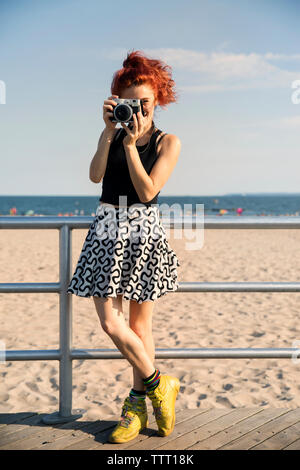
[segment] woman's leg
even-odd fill
[[[142,341],[144,345],[146,351],[150,359],[152,364],[154,364],[155,358],[155,346],[152,333],[152,318],[154,307],[154,301],[146,301],[140,304],[133,300],[130,301],[129,316],[129,326],[137,335]],[[142,377],[137,368],[133,366],[133,389],[141,391],[147,389],[143,382]]]
[[[123,355],[138,372],[142,378],[148,378],[155,370],[153,363],[145,349],[143,342],[135,332],[128,326],[124,317],[122,305],[122,293],[116,297],[109,297],[105,298],[92,296],[93,298],[100,321],[102,328],[110,337],[119,350]]]

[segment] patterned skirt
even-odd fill
[[[177,269],[180,265],[176,254],[169,245],[165,230],[160,219],[158,206],[149,206],[133,205],[129,207],[115,207],[110,204],[100,202],[94,219],[87,233],[75,271],[66,292],[83,297],[115,297],[121,293],[126,300],[132,299],[140,303],[147,301],[154,301],[166,293],[178,290],[178,278]]]

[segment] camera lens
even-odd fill
[[[132,114],[132,109],[129,105],[125,104],[118,104],[114,109],[114,115],[117,120],[121,122],[125,122],[129,120],[131,118]]]

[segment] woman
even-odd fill
[[[160,370],[154,367],[155,349],[152,333],[152,315],[155,300],[165,294],[178,289],[177,268],[180,264],[166,237],[166,233],[160,219],[156,197],[167,181],[177,162],[181,146],[179,137],[164,133],[155,127],[153,120],[154,109],[158,104],[162,106],[175,101],[174,83],[169,72],[170,67],[160,61],[151,59],[137,51],[128,53],[122,69],[115,73],[111,87],[112,96],[103,102],[103,118],[106,126],[99,140],[98,147],[90,166],[90,180],[98,184],[103,179],[102,193],[94,222],[90,227],[75,271],[67,291],[79,296],[92,297],[100,320],[101,326],[133,368],[133,386],[123,404],[120,421],[109,437],[109,441],[121,443],[135,438],[148,423],[146,396],[151,400],[160,436],[167,436],[173,431],[175,423],[175,402],[180,386],[178,378],[160,374]],[[115,104],[114,98],[139,98],[143,104],[143,113],[133,114],[133,124],[121,123],[121,128],[116,129],[116,123],[111,121]],[[125,320],[122,307],[122,298],[130,301],[129,327]],[[111,231],[113,218],[115,231]],[[119,204],[125,199],[125,204]]]

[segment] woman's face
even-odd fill
[[[144,117],[147,126],[151,126],[155,107],[157,104],[153,90],[151,86],[144,84],[143,85],[133,86],[124,89],[119,98],[126,99],[140,99],[142,102],[145,116]]]

